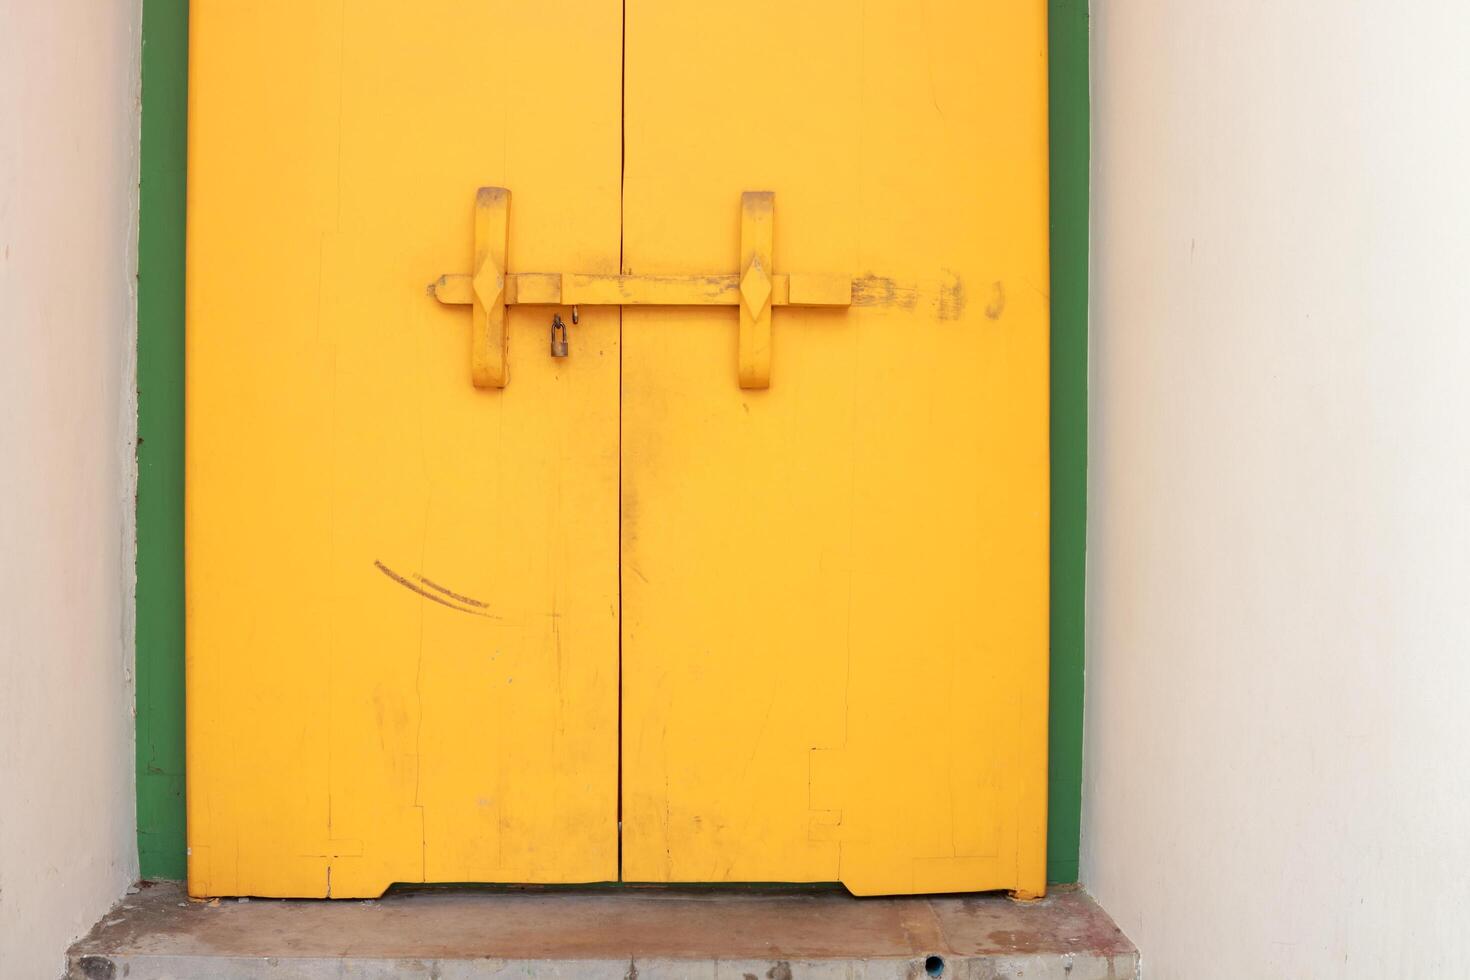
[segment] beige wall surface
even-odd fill
[[[1084,881],[1142,950],[1147,979],[1431,977],[1470,976],[1470,395],[1470,63],[1470,7],[1461,0],[1300,0],[1289,2],[1094,2],[1094,263]]]
[[[137,874],[133,792],[132,659],[134,352],[140,0],[0,0],[0,978],[47,979],[62,974],[65,947],[117,899]]]

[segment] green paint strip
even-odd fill
[[[137,499],[137,553],[136,751],[138,835],[141,873],[145,878],[183,879],[186,869],[184,777],[184,273],[188,0],[145,0],[143,12],[142,95],[138,309],[139,479]]]
[[[184,778],[184,581],[183,577],[184,285],[188,0],[145,0],[143,11],[141,209],[139,236],[139,460],[137,592],[137,812],[141,873],[146,878],[183,879],[186,869]],[[1086,490],[1089,106],[1088,13],[1086,0],[1050,0],[1052,403],[1051,671],[1048,878],[1055,883],[1074,883],[1078,877],[1081,796]]]
[[[1057,883],[1076,883],[1079,872],[1083,719],[1087,440],[1090,78],[1088,0],[1049,0],[1049,78],[1052,326],[1051,331],[1051,637],[1048,856],[1048,879]]]

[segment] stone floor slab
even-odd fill
[[[1134,980],[1138,975],[1138,952],[1090,897],[1077,890],[1058,891],[1038,903],[1018,903],[1001,896],[854,898],[841,891],[799,892],[623,888],[610,890],[418,890],[367,901],[293,900],[190,902],[179,886],[160,882],[126,898],[69,951],[69,977],[79,980],[296,980],[417,977],[427,980],[480,980],[484,978],[586,978],[590,980],[845,980]]]

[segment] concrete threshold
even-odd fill
[[[69,977],[80,980],[300,980],[413,977],[428,980],[481,980],[485,978],[576,978],[580,980],[870,980],[1133,980],[1139,976],[1139,953],[1091,898],[1077,890],[1058,890],[1044,900],[1022,904],[1000,895],[856,899],[840,891],[691,890],[631,887],[613,890],[419,890],[368,901],[227,899],[207,903],[190,901],[176,883],[153,883],[126,898],[69,951]]]

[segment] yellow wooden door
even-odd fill
[[[841,881],[858,894],[997,889],[1037,895],[1044,889],[1048,528],[1048,311],[1045,9],[1042,0],[741,1],[627,0],[625,29],[623,272],[681,276],[709,269],[743,270],[740,192],[774,191],[774,269],[854,275],[850,310],[773,311],[767,390],[737,388],[738,319],[731,310],[626,308],[622,320],[623,877],[643,881]]]
[[[190,887],[193,894],[373,896],[395,881],[841,881],[861,893],[1043,888],[1046,710],[1047,310],[1043,0],[684,3],[677,0],[420,0],[196,0],[192,7],[188,323],[188,716]],[[571,320],[569,357],[550,356],[552,314]]]
[[[502,390],[471,385],[471,308],[438,305],[425,291],[438,274],[471,267],[477,186],[513,187],[507,261],[521,268],[616,272],[619,250],[621,0],[193,0],[191,20],[187,379],[188,817],[191,893],[368,897],[399,881],[573,882],[617,879],[619,310],[586,310],[577,327],[578,357],[548,358],[545,310],[512,308],[508,324],[512,382]]]

